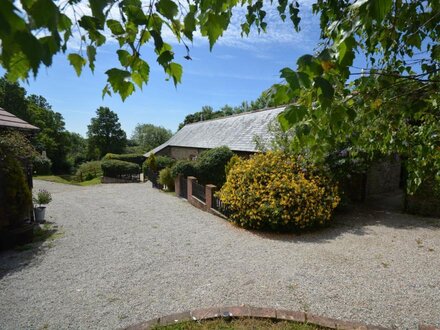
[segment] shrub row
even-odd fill
[[[118,160],[105,160],[101,162],[101,166],[102,170],[104,176],[111,177],[118,177],[122,175],[128,175],[139,174],[140,172],[140,166],[134,163]]]
[[[118,154],[108,153],[102,158],[103,162],[105,160],[117,160],[129,162],[137,164],[137,165],[142,166],[146,158],[144,155],[140,154]]]

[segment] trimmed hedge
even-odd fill
[[[123,175],[131,175],[140,173],[140,166],[134,163],[118,160],[105,160],[101,162],[101,166],[104,176],[116,178]]]
[[[146,159],[145,155],[139,154],[118,154],[108,153],[102,158],[103,162],[105,160],[117,160],[134,163],[140,166],[142,166],[142,165]]]
[[[195,162],[187,160],[178,160],[171,169],[171,174],[173,178],[176,178],[179,174],[184,176],[185,177],[192,176],[196,176],[196,173]]]
[[[233,153],[228,147],[224,146],[204,151],[198,156],[195,162],[196,169],[197,173],[197,178],[201,183],[206,184],[213,184],[219,187],[223,186],[226,180],[225,168],[228,163],[233,156]]]

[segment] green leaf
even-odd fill
[[[157,11],[165,17],[171,20],[172,19],[178,14],[178,7],[176,3],[174,1],[170,0],[160,0],[156,3],[156,7]]]
[[[333,100],[334,90],[331,84],[325,79],[321,77],[316,77],[314,80],[314,87],[317,89],[318,93],[318,97],[320,102],[323,107],[328,107],[331,103]]]
[[[87,53],[89,64],[89,66],[92,72],[94,71],[95,67],[96,52],[96,48],[94,46],[90,45],[88,46],[87,47]]]
[[[278,115],[278,120],[283,130],[286,131],[298,123],[302,120],[303,120],[307,113],[307,108],[301,105],[289,105],[283,112]]]
[[[89,4],[92,12],[92,15],[102,21],[105,19],[104,10],[104,8],[111,2],[108,0],[89,0]]]
[[[370,9],[370,16],[379,22],[383,20],[388,13],[392,8],[393,2],[393,0],[371,0],[369,1]]]
[[[292,91],[299,91],[300,88],[309,88],[311,84],[310,80],[307,74],[306,74],[302,72],[294,71],[289,68],[285,68],[281,70],[281,78],[285,78],[288,83]]]
[[[355,44],[355,40],[353,36],[350,36],[346,38],[339,44],[338,48],[339,52],[339,60],[338,58],[339,63],[343,66],[351,66],[355,57],[354,48]]]
[[[108,19],[106,25],[107,23],[107,27],[111,30],[112,34],[117,35],[121,35],[125,33],[125,31],[119,21],[111,19]]]
[[[27,10],[32,17],[33,22],[35,25],[35,27],[46,27],[53,31],[57,29],[58,23],[58,18],[60,14],[58,8],[53,1],[49,0],[37,0],[33,1],[31,7]]]
[[[311,77],[311,78],[322,75],[323,71],[323,69],[319,62],[314,56],[310,55],[307,54],[300,57],[297,61],[298,71],[305,73]]]
[[[209,12],[208,17],[205,23],[201,27],[201,31],[202,35],[207,36],[209,40],[210,46],[211,51],[215,43],[227,28],[229,24],[229,17],[227,13],[217,14]]]
[[[132,60],[132,56],[131,55],[128,51],[120,49],[117,52],[119,60],[122,66],[126,67],[130,66]]]
[[[158,56],[157,61],[161,66],[166,67],[174,58],[174,54],[172,51],[166,50],[165,50]]]
[[[190,5],[190,10],[184,19],[184,24],[183,33],[188,39],[192,41],[193,39],[193,33],[196,29],[196,20],[195,18],[196,6],[192,5]]]
[[[174,84],[176,87],[177,85],[177,84],[181,82],[181,79],[183,70],[181,65],[177,63],[171,62],[166,69],[166,73],[171,77],[173,78]]]
[[[75,53],[72,53],[68,55],[68,59],[70,62],[70,63],[74,68],[78,76],[80,76],[81,75],[82,69],[85,65],[86,64],[86,60],[82,57],[79,55]]]
[[[150,69],[148,63],[143,60],[137,57],[132,66],[132,68],[133,70],[138,73],[143,80],[143,82],[147,83],[148,82]]]
[[[130,95],[134,92],[134,84],[130,81],[131,75],[129,71],[122,70],[115,68],[111,69],[106,71],[108,78],[107,80],[110,84],[114,92],[119,93],[123,101]]]
[[[282,105],[289,103],[292,99],[288,92],[289,90],[288,86],[284,84],[276,84],[271,87],[269,94],[272,100],[272,102],[275,106]]]

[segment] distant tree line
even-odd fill
[[[122,128],[117,114],[106,107],[101,107],[97,109],[95,117],[91,119],[86,138],[77,133],[66,131],[63,115],[53,110],[52,107],[42,95],[27,95],[26,90],[17,83],[12,83],[3,77],[0,81],[0,107],[20,118],[39,128],[39,132],[31,140],[32,145],[40,155],[45,151],[49,164],[49,169],[52,173],[59,174],[71,173],[81,164],[87,161],[101,159],[106,153],[144,153],[167,141],[172,135],[171,131],[164,128],[150,124],[137,124],[131,139],[127,139],[127,135]]]

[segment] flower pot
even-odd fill
[[[38,222],[44,222],[45,216],[45,211],[46,207],[44,206],[34,207],[35,221]]]

